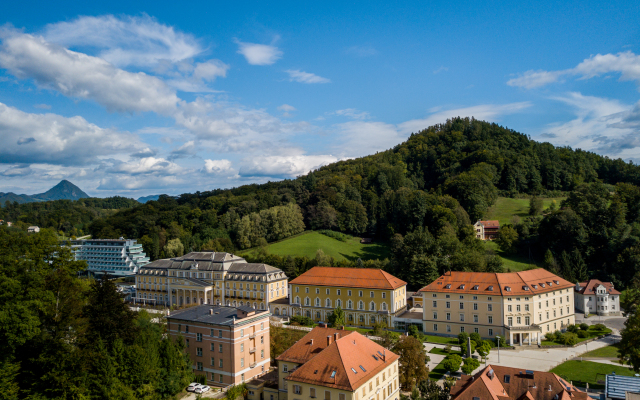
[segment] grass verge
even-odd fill
[[[554,368],[550,371],[579,387],[585,387],[588,382],[590,388],[599,389],[604,389],[604,384],[597,381],[604,381],[605,375],[614,372],[618,375],[629,376],[634,376],[634,371],[626,367],[587,361],[570,360],[563,363]]]
[[[613,358],[617,358],[619,355],[619,348],[617,344],[607,346],[597,349],[581,354],[581,357],[596,357]]]
[[[447,356],[451,354],[457,354],[461,356],[462,356],[462,353],[458,351],[455,351],[447,352],[443,349],[442,348],[434,347],[429,352],[429,353]]]
[[[456,337],[446,337],[438,336],[424,335],[424,342],[433,343],[446,344],[455,345],[459,346],[458,338]]]

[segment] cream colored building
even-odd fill
[[[461,332],[478,333],[485,338],[504,337],[508,344],[539,344],[546,333],[564,329],[567,325],[575,323],[574,312],[574,285],[544,269],[540,269],[511,273],[449,272],[420,290],[423,297],[423,328],[426,333],[439,335],[456,336]]]
[[[142,267],[136,275],[136,302],[171,305],[180,307],[201,304],[223,305],[232,307],[249,306],[257,310],[268,310],[270,302],[288,296],[288,278],[280,269],[264,264],[248,263],[241,257],[228,253],[206,252],[193,252],[177,258],[157,260]]]
[[[356,332],[316,327],[277,358],[278,398],[270,398],[274,390],[267,388],[262,394],[264,400],[310,400],[314,399],[335,400],[398,400],[400,396],[398,374],[398,356]],[[250,400],[259,400],[260,382],[249,382],[247,386],[250,393]]]
[[[347,325],[371,326],[377,322],[384,322],[389,326],[393,326],[393,318],[406,311],[406,283],[381,269],[315,267],[289,282],[289,298],[276,301],[270,304],[270,312],[276,316],[284,316],[301,315],[309,317],[318,322],[326,322],[329,315],[338,307],[344,309]]]

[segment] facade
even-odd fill
[[[483,221],[479,220],[474,224],[474,228],[476,233],[476,238],[483,240],[491,240],[496,239],[499,231],[499,220],[491,220]]]
[[[137,302],[182,306],[189,306],[195,304],[210,304],[232,306],[250,306],[259,310],[268,310],[270,302],[287,296],[287,276],[279,269],[266,264],[247,263],[245,259],[233,254],[222,252],[203,251],[190,253],[176,258],[157,260],[142,267],[136,275]]]
[[[512,400],[590,400],[588,394],[580,390],[554,373],[526,370],[515,368],[489,365],[474,375],[463,375],[461,379],[456,381],[450,392],[452,400],[466,400],[489,399]]]
[[[423,330],[429,334],[455,336],[461,332],[478,333],[485,338],[504,337],[509,345],[540,344],[543,334],[564,329],[567,325],[575,323],[574,310],[574,285],[543,268],[512,273],[450,272],[420,290],[424,299],[423,318],[424,325]]]
[[[596,279],[592,279],[587,282],[577,283],[575,287],[575,311],[586,314],[594,314],[606,316],[617,316],[622,315],[620,305],[620,292],[616,290],[611,282],[602,282]]]
[[[337,307],[344,309],[347,325],[370,326],[378,322],[383,322],[392,327],[394,317],[403,313],[406,309],[406,282],[399,279],[379,269],[352,268],[314,267],[290,282],[288,302],[280,301],[273,304],[270,309],[275,316],[302,315],[319,322],[326,322],[329,315]]]
[[[273,389],[265,389],[262,393],[252,390],[259,386],[249,382],[250,400],[258,400],[261,393],[263,400],[310,400],[318,398],[326,400],[399,400],[400,390],[398,376],[398,364],[399,356],[391,352],[357,332],[339,330],[323,327],[316,327],[277,358],[277,398]]]
[[[69,242],[76,261],[83,260],[87,262],[88,267],[86,273],[92,275],[98,275],[106,273],[117,277],[132,276],[136,274],[140,268],[148,264],[149,259],[144,252],[141,244],[137,244],[135,240],[119,238],[121,239],[103,239],[73,240]]]
[[[192,362],[194,373],[206,376],[207,385],[224,387],[245,382],[268,371],[270,362],[269,312],[265,311],[257,311],[250,307],[231,307],[207,305],[201,305],[171,313],[167,318],[167,330],[173,338],[182,337],[185,341],[187,351]]]
[[[28,229],[28,233],[36,233],[40,232],[40,228],[37,226],[29,226]]]

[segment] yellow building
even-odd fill
[[[282,270],[266,264],[248,263],[241,257],[229,253],[204,251],[191,253],[176,258],[157,260],[142,267],[136,275],[136,301],[143,303],[183,306],[198,304],[227,305],[235,307],[247,305],[259,310],[268,310],[270,302],[288,296],[288,279]]]
[[[259,400],[261,393],[264,400],[305,400],[309,399],[340,400],[399,400],[398,362],[399,356],[356,332],[340,330],[323,327],[316,327],[277,358],[278,398],[272,397],[275,390],[274,386],[261,389],[262,382],[258,381],[248,382],[249,400]]]
[[[406,310],[406,283],[380,269],[315,267],[289,282],[289,298],[280,300],[270,303],[270,310],[272,314],[281,316],[302,315],[313,319],[318,322],[327,321],[328,315],[337,307],[344,309],[347,325],[371,326],[377,322],[382,322],[393,327],[393,318]]]
[[[575,323],[574,312],[574,285],[544,269],[540,269],[510,273],[449,272],[420,290],[423,297],[423,330],[429,334],[455,336],[462,332],[475,332],[486,338],[504,337],[508,344],[540,344],[542,337],[545,333],[564,329],[567,325]]]

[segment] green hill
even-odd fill
[[[521,219],[529,216],[529,199],[498,197],[495,203],[490,207],[488,209],[484,219],[489,220],[498,220],[501,226],[505,224],[512,224],[514,215],[520,217]],[[556,197],[554,198],[543,198],[543,208],[547,208],[555,201],[558,208],[562,200],[563,200],[567,197]]]

